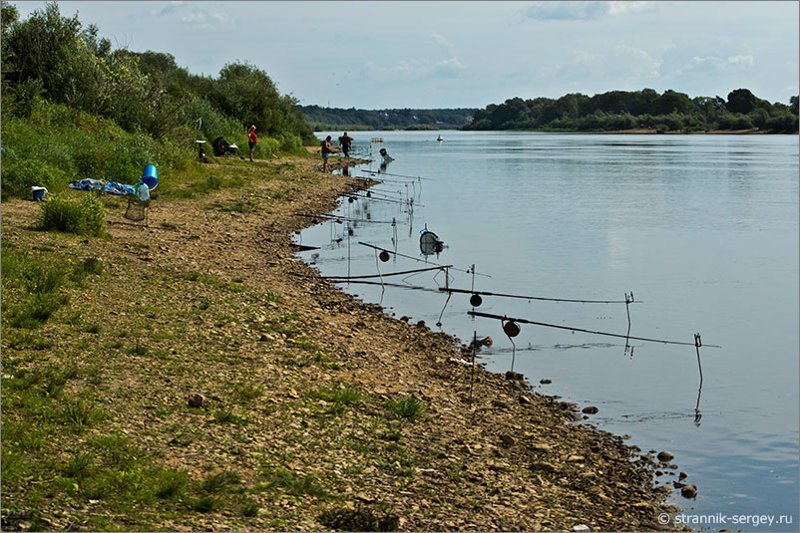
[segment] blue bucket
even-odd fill
[[[147,165],[144,170],[141,181],[147,185],[150,190],[157,188],[158,183],[157,168],[153,165]]]

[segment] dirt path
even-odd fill
[[[179,502],[138,505],[124,520],[93,499],[51,497],[40,504],[29,503],[25,487],[5,488],[5,499],[19,509],[38,505],[40,516],[54,527],[153,527],[178,530],[283,530],[356,529],[361,519],[376,527],[423,530],[568,530],[583,523],[595,530],[656,530],[666,491],[652,488],[654,465],[614,435],[569,422],[578,418],[574,407],[531,392],[524,384],[478,370],[470,398],[471,368],[461,361],[459,344],[448,336],[390,318],[376,306],[364,304],[334,288],[293,255],[289,237],[311,221],[292,213],[322,213],[334,209],[336,196],[357,186],[356,180],[316,171],[317,160],[297,158],[255,164],[243,170],[256,176],[244,188],[224,189],[199,199],[152,202],[149,229],[124,223],[119,206],[108,213],[110,239],[92,239],[32,231],[38,206],[18,199],[3,203],[4,238],[15,245],[55,249],[69,257],[99,256],[107,266],[103,281],[70,294],[81,328],[58,320],[41,331],[57,344],[47,358],[57,363],[67,356],[100,378],[76,381],[71,387],[95,400],[109,413],[104,423],[83,435],[58,435],[64,459],[100,432],[123,434],[162,463],[199,481],[216,472],[236,472],[238,490],[228,506],[199,512]],[[27,350],[10,348],[4,343],[4,357],[17,357],[20,365],[41,364]],[[233,500],[251,501],[258,512],[236,512]],[[186,396],[197,393],[205,398],[202,408],[189,407]],[[109,326],[87,333],[86,323],[101,323]],[[259,179],[268,169],[273,178]]]

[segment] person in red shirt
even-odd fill
[[[255,132],[256,128],[256,125],[251,125],[249,129],[248,136],[248,142],[250,153],[250,161],[253,162],[254,149],[258,142],[258,138]]]

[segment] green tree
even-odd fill
[[[667,114],[676,113],[680,114],[687,113],[692,109],[693,105],[691,100],[687,94],[678,92],[671,90],[667,90],[654,102],[655,110],[658,114],[669,115]]]
[[[755,109],[756,105],[756,99],[752,92],[747,89],[736,89],[728,94],[726,108],[732,113],[749,113]]]

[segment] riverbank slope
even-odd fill
[[[666,492],[652,488],[654,464],[615,435],[576,423],[575,407],[531,392],[521,383],[478,369],[473,377],[455,338],[388,317],[381,309],[344,294],[293,255],[290,236],[310,221],[293,213],[323,213],[334,208],[337,196],[362,186],[354,179],[318,172],[319,159],[299,156],[253,163],[230,161],[215,162],[221,175],[246,176],[242,186],[223,187],[192,199],[154,200],[147,228],[124,220],[124,201],[104,197],[109,221],[107,238],[91,238],[36,230],[39,204],[19,200],[3,201],[3,254],[29,258],[41,265],[56,265],[69,274],[60,291],[65,303],[38,327],[12,322],[26,297],[4,289],[3,330],[3,529],[149,530],[569,530],[581,524],[602,531],[658,530]],[[96,265],[89,274],[73,275],[88,264]]]

